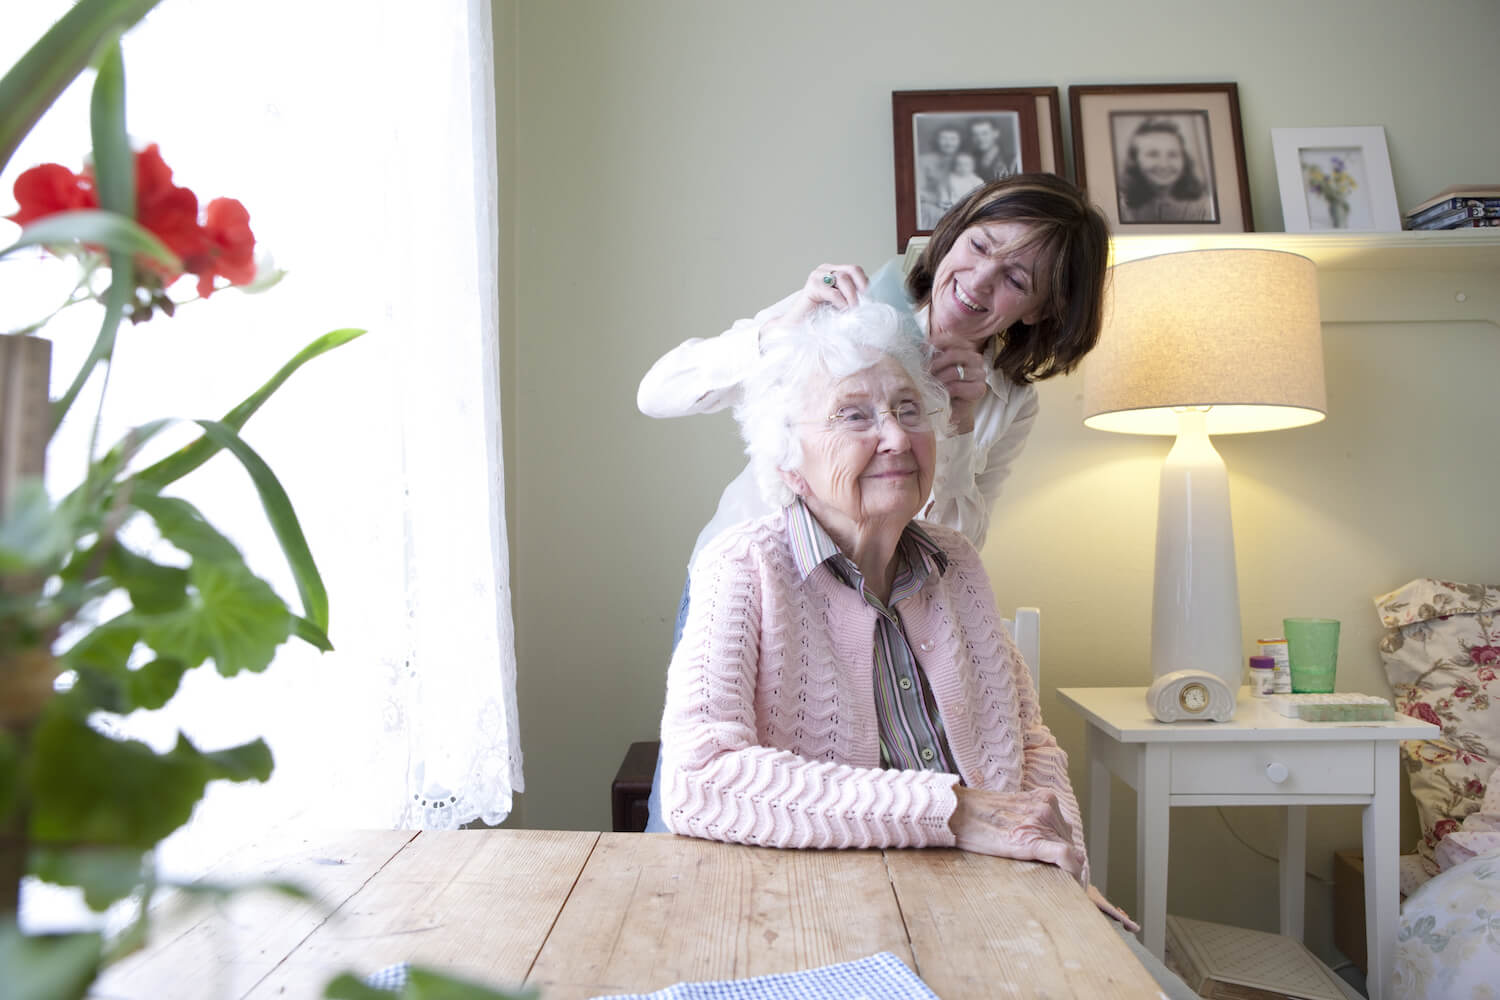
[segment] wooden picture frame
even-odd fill
[[[997,177],[1025,171],[1041,171],[1064,175],[1059,89],[1055,87],[1018,87],[1014,88],[892,92],[895,183],[898,252],[905,249],[912,236],[930,234],[944,211],[973,188]]]
[[[1393,232],[1402,230],[1384,126],[1273,128],[1271,132],[1285,232]]]
[[[1117,234],[1236,232],[1254,231],[1236,83],[1070,86],[1069,94],[1076,180],[1110,221],[1111,231]]]

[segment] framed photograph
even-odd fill
[[[1113,232],[1123,234],[1254,231],[1236,83],[1083,86],[1070,86],[1069,95],[1077,181],[1108,218]]]
[[[912,236],[931,233],[941,216],[967,193],[989,181],[1024,171],[1063,172],[1059,90],[1055,87],[1025,87],[1019,88],[892,92],[898,250],[903,252]]]
[[[1271,132],[1285,232],[1357,231],[1380,232],[1402,230],[1385,134],[1382,126],[1314,128],[1273,128]]]

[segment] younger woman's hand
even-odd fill
[[[854,304],[868,287],[868,278],[862,268],[857,265],[821,264],[811,272],[792,308],[782,317],[783,321],[791,323],[803,321],[820,305],[830,305],[838,309],[844,309]]]
[[[954,434],[972,433],[975,408],[988,390],[986,379],[987,371],[983,356],[972,346],[965,344],[943,344],[933,340],[934,351],[930,368],[932,374],[943,384],[949,394]]]

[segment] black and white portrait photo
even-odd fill
[[[1212,159],[1209,114],[1204,110],[1143,111],[1112,111],[1109,115],[1111,143],[1116,173],[1119,220],[1122,225],[1153,223],[1218,223],[1220,219]]]
[[[916,195],[918,229],[931,231],[946,211],[971,191],[990,181],[1018,173],[1021,169],[1020,115],[1013,111],[921,113],[913,114],[914,174],[912,181]]]

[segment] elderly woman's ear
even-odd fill
[[[796,496],[806,498],[809,491],[807,481],[799,472],[792,470],[778,469],[781,479]]]

